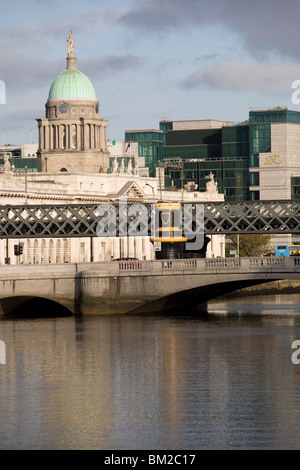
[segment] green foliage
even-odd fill
[[[230,250],[238,250],[238,244],[239,246],[239,257],[245,257],[262,256],[274,252],[274,249],[270,243],[272,235],[258,234],[243,234],[241,235],[231,235],[227,237],[226,244],[226,256],[230,256]]]

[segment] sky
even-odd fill
[[[300,111],[300,105],[292,102],[292,83],[300,78],[299,48],[300,38],[300,0],[173,0],[0,0],[0,145],[37,142],[37,118],[45,118],[45,105],[52,82],[66,67],[67,41],[70,31],[74,31],[74,51],[77,58],[77,68],[88,76],[93,83],[100,106],[100,117],[108,120],[108,139],[124,141],[125,130],[140,129],[159,129],[159,120],[190,120],[211,119],[238,122],[248,118],[250,108],[280,106]],[[5,84],[5,105],[3,96]]]

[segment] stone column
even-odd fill
[[[143,250],[143,242],[142,237],[136,237],[135,240],[135,249],[136,257],[141,260],[142,260]]]
[[[38,122],[38,148],[41,149],[41,124],[42,123]]]
[[[104,150],[104,138],[103,127],[104,126],[100,125],[100,144],[99,146],[100,150]]]
[[[104,144],[104,149],[107,150],[107,126],[105,126],[104,129],[105,134],[104,137],[105,140],[104,141],[105,146]]]
[[[135,254],[135,237],[128,237],[128,256],[131,257],[136,257]]]
[[[53,130],[52,125],[49,125],[49,150],[51,150],[53,145]]]
[[[56,149],[60,149],[61,148],[60,141],[60,137],[61,133],[60,131],[60,127],[58,124],[56,127]]]
[[[42,148],[45,149],[45,127],[46,126],[42,125]]]
[[[85,123],[84,126],[84,150],[87,150],[89,147],[89,128],[88,124]]]
[[[94,125],[92,124],[90,124],[90,148],[93,149],[94,147],[94,136],[95,138],[94,131]]]
[[[81,144],[82,146],[81,141],[82,141],[81,136],[81,125],[80,123],[76,125],[76,131],[77,141],[76,148],[79,150],[81,150]]]
[[[49,125],[48,123],[46,127],[45,125],[45,149],[48,150],[49,148]]]
[[[121,257],[120,252],[120,246],[119,239],[120,238],[117,237],[113,238],[113,257],[115,258],[119,258]]]

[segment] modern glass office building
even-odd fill
[[[141,131],[126,131],[125,140],[139,141],[139,156],[146,156],[146,165],[150,167],[151,176],[155,176],[155,167],[159,160],[169,164],[165,169],[165,186],[181,187],[183,174],[183,185],[192,182],[198,185],[198,190],[205,191],[209,173],[213,173],[218,185],[219,192],[224,193],[226,200],[239,200],[286,199],[293,197],[300,198],[300,112],[277,106],[272,108],[256,108],[250,110],[248,118],[244,122],[235,123],[212,120],[192,121],[174,121],[164,120],[159,123],[159,130]],[[183,172],[176,168],[172,168],[171,163],[179,161],[183,163]]]
[[[211,121],[182,121],[178,122],[160,121],[160,128],[164,133],[164,145],[163,152],[165,162],[180,158],[184,165],[183,176],[183,184],[190,182],[197,183],[199,191],[205,191],[210,172],[212,172],[218,184],[219,192],[224,193],[226,200],[249,200],[249,176],[248,172],[249,162],[249,128],[248,121],[235,125],[229,122]],[[166,171],[165,183],[167,187],[172,184],[179,188],[181,184],[181,174],[170,167]]]
[[[138,142],[138,151],[139,157],[145,157],[145,164],[149,169],[149,176],[155,177],[156,173],[156,169],[158,162],[163,160],[163,132],[156,130],[150,130],[135,130],[131,131],[129,130],[125,131],[125,142]]]

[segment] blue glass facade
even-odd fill
[[[144,156],[146,165],[149,169],[149,174],[152,178],[156,176],[156,169],[158,161],[162,161],[163,157],[163,132],[151,130],[145,130],[141,131],[125,131],[125,142],[138,142],[138,152],[139,156]]]

